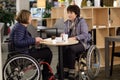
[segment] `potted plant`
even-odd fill
[[[3,22],[5,24],[4,27],[4,34],[7,35],[8,33],[8,29],[10,25],[11,27],[11,24],[15,22],[14,21],[15,14],[11,12],[8,11],[10,10],[6,10],[0,9],[0,22]]]

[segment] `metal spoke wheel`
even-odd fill
[[[32,57],[27,55],[21,54],[17,55],[16,55],[7,60],[7,62],[6,62],[4,67],[3,68],[3,76],[4,80],[40,80],[41,70],[40,71],[40,66],[36,60]]]
[[[93,79],[99,74],[100,68],[100,54],[98,48],[94,45],[92,45],[89,49],[87,53],[87,59],[86,57],[87,61],[86,64],[87,62],[87,70],[90,78]]]

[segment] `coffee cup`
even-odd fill
[[[63,41],[66,42],[68,42],[68,34],[63,34],[62,38],[63,36]]]

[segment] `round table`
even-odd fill
[[[64,78],[63,73],[64,75],[63,70],[63,59],[62,46],[73,45],[78,43],[80,41],[68,39],[68,41],[67,42],[61,41],[60,42],[52,40],[51,38],[46,38],[48,39],[45,39],[41,42],[40,43],[45,45],[58,46],[58,56],[59,60],[60,72],[60,80],[64,80]]]

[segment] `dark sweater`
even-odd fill
[[[27,30],[27,29],[28,28],[23,25],[19,23],[16,23],[11,32],[10,37],[11,42],[14,44],[15,51],[20,51],[24,50],[24,53],[28,53],[28,49],[30,46],[35,44],[35,38],[32,38],[30,34]]]

